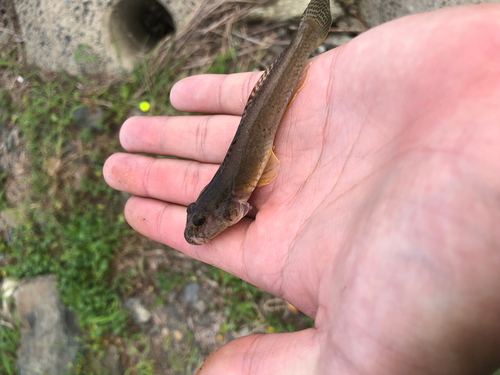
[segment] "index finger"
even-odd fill
[[[175,108],[182,111],[215,114],[222,114],[241,115],[251,92],[262,72],[252,72],[227,75],[206,74],[188,77],[176,83],[173,87],[170,94],[170,101]]]

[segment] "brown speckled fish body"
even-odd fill
[[[321,44],[328,33],[331,23],[330,5],[329,0],[312,0],[304,12],[297,32],[290,44],[270,67],[262,75],[250,95],[235,136],[221,165],[211,181],[201,193],[196,202],[189,205],[187,211],[187,222],[184,235],[189,244],[204,244],[231,225],[236,224],[251,208],[247,201],[256,187],[269,183],[277,172],[279,163],[272,152],[274,139],[278,126],[285,111],[290,102],[304,65],[312,51]],[[273,173],[267,178],[263,177],[264,171]],[[271,166],[267,164],[273,164],[274,171],[267,171]]]

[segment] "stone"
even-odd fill
[[[182,332],[178,330],[174,330],[173,333],[174,339],[177,341],[181,341],[183,338],[183,334]]]
[[[71,366],[75,366],[75,358],[80,346],[80,332],[75,314],[64,308],[58,296],[55,278],[51,276],[39,276],[34,278],[24,280],[20,283],[17,298],[17,312],[21,327],[21,333],[20,346],[18,352],[18,366],[20,375],[57,374],[65,374]]]
[[[13,160],[15,153],[20,142],[20,132],[19,128],[8,129],[0,124],[0,170],[7,171],[12,168]],[[0,112],[2,109],[0,107]]]
[[[248,326],[244,326],[238,331],[234,331],[230,334],[233,338],[237,338],[245,336],[250,335],[252,332]]]
[[[0,212],[0,226],[4,225],[9,228],[15,229],[23,222],[22,218],[22,214],[20,210],[13,208],[15,209],[8,209],[1,211]]]
[[[147,324],[151,319],[151,313],[142,305],[139,297],[131,297],[124,302],[124,307],[132,312],[132,317],[135,323],[141,326]]]
[[[200,287],[200,285],[195,281],[189,281],[184,287],[184,296],[185,302],[189,304],[194,305],[198,302],[198,294]]]
[[[88,106],[84,106],[78,108],[73,111],[72,115],[72,119],[74,123],[80,127],[84,128],[97,129],[102,129],[102,123],[105,113],[103,108],[97,106],[90,108]]]
[[[207,310],[207,306],[205,302],[202,300],[198,300],[194,305],[195,309],[202,314]]]
[[[19,144],[20,142],[20,129],[15,127],[7,131],[7,129],[2,129],[2,137],[5,141],[5,143],[1,145],[4,146],[6,151],[6,152],[10,153],[14,151]]]
[[[18,208],[9,208],[0,212],[0,237],[2,234],[4,239],[8,243],[12,243],[14,239],[13,234],[14,234],[13,230],[23,223],[23,218],[22,214]],[[0,252],[0,258],[3,256]]]
[[[101,360],[101,365],[107,370],[109,375],[123,375],[123,370],[120,361],[120,355],[118,347],[114,345],[110,344],[107,348],[104,356]]]
[[[360,14],[366,22],[368,26],[373,27],[397,18],[412,14],[426,12],[446,7],[469,4],[488,3],[499,3],[500,0],[423,0],[419,1],[409,0],[394,0],[390,1],[380,0],[360,0]]]

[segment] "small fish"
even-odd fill
[[[296,34],[290,44],[277,59],[263,74],[252,90],[233,140],[221,165],[211,181],[203,190],[196,201],[187,207],[187,221],[184,235],[187,242],[194,245],[205,244],[228,227],[235,224],[243,218],[251,208],[248,200],[255,188],[266,185],[272,181],[278,173],[279,161],[273,152],[274,138],[282,116],[301,86],[297,88],[302,69],[311,53],[327,37],[331,24],[330,0],[311,0],[303,14]]]

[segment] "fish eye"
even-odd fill
[[[201,226],[206,222],[206,218],[201,214],[195,214],[193,217],[192,221],[193,225],[197,226],[197,227]]]

